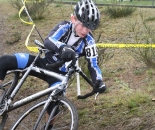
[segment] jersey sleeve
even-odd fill
[[[58,52],[59,47],[63,45],[67,45],[66,44],[60,41],[61,37],[63,37],[63,36],[67,31],[70,27],[70,24],[68,22],[64,21],[60,23],[55,26],[49,34],[47,38],[45,39],[44,44],[46,48],[53,52]]]
[[[98,65],[98,54],[96,45],[94,40],[92,36],[88,36],[86,39],[87,43],[87,46],[85,48],[85,56],[88,62],[88,67],[93,83],[95,83],[97,79],[98,80],[102,80],[102,73]]]

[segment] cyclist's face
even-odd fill
[[[71,16],[72,23],[74,24],[74,28],[76,32],[76,33],[79,37],[83,37],[87,35],[90,31],[90,29],[89,29],[84,26],[83,25],[82,23],[73,16]]]
[[[89,29],[84,26],[83,25],[81,22],[77,21],[75,21],[79,23],[75,26],[75,28],[76,33],[79,37],[83,37],[87,35],[90,31],[90,29]]]

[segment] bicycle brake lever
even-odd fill
[[[98,91],[95,95],[95,99],[96,101],[98,94],[99,96],[99,93]]]

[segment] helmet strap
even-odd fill
[[[75,27],[81,22],[79,21],[75,21],[77,22],[73,23],[72,32],[76,33],[75,34],[76,37],[77,35],[75,29]]]

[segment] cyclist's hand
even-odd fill
[[[106,90],[106,86],[104,82],[101,80],[97,80],[95,84],[95,86],[94,91],[97,92],[102,93]]]
[[[62,60],[67,61],[71,61],[72,59],[72,65],[75,65],[76,61],[76,56],[75,58],[76,55],[73,49],[69,47],[65,46],[61,48],[63,49],[60,50]]]

